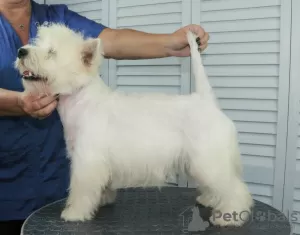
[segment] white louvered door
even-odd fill
[[[294,230],[294,234],[300,235],[300,113],[298,109],[298,124],[296,130],[297,130],[296,145],[296,163],[294,166],[295,169],[294,174],[289,173],[293,178],[291,182],[294,182],[293,188],[292,199],[292,206],[290,210],[287,210],[291,213],[289,213],[292,224],[293,222]],[[298,97],[298,106],[300,103],[300,97]],[[298,91],[300,87],[300,84],[298,81]],[[289,198],[288,196],[290,195],[288,192],[287,197],[288,200]],[[300,77],[297,78],[300,79]]]
[[[235,121],[239,134],[239,140],[244,166],[244,176],[254,198],[281,209],[282,205],[286,143],[286,127],[288,107],[289,46],[289,27],[283,27],[283,23],[289,25],[290,1],[270,0],[209,0],[192,0],[192,23],[201,24],[210,34],[210,43],[208,49],[204,52],[203,60],[212,85],[222,107],[226,114]]]
[[[172,94],[185,94],[190,92],[190,75],[189,77],[190,64],[188,58],[169,58],[165,59],[137,60],[123,60],[117,61],[111,60],[109,67],[109,84],[114,89],[121,90],[127,92],[162,92]],[[140,1],[134,0],[110,0],[110,27],[115,28],[128,28],[140,30],[153,33],[170,33],[191,22],[191,5],[190,1],[178,0],[144,0]]]
[[[49,5],[54,4],[63,4],[67,5],[69,9],[80,14],[81,15],[89,19],[90,19],[107,26],[108,25],[109,15],[109,0],[45,0],[44,2]],[[101,68],[100,72],[105,83],[108,84],[108,62],[109,61],[105,60]]]
[[[283,210],[290,220],[293,226],[293,234],[298,235],[300,234],[300,68],[299,64],[300,60],[300,30],[299,25],[300,17],[299,13],[300,7],[300,1],[296,0],[292,0],[292,12],[291,55],[290,83],[288,123],[287,148],[286,171],[285,176],[284,201]]]
[[[296,222],[294,224],[295,228],[294,232],[299,235],[300,233],[300,112],[298,112],[298,119],[297,138],[297,142],[296,159],[297,157],[296,164],[296,173],[294,176],[295,185],[294,185],[293,204],[293,210],[292,210],[295,215],[294,219],[293,217],[292,219],[292,222]],[[300,97],[298,97],[298,106],[300,103]],[[298,81],[298,86],[300,89],[300,84]],[[300,79],[300,77],[297,78]]]

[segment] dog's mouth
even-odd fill
[[[38,75],[32,72],[26,68],[22,74],[22,79],[27,82],[24,83],[25,89],[26,89],[35,93],[39,93],[43,94],[50,95],[52,94],[51,90],[49,86],[49,81],[46,77]]]
[[[35,74],[32,72],[28,70],[25,70],[22,75],[23,77],[23,79],[30,81],[46,81],[46,79],[45,78]]]

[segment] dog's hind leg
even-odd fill
[[[222,226],[241,226],[249,219],[250,211],[251,213],[252,199],[244,182],[238,177],[233,175],[228,171],[227,166],[221,163],[217,164],[208,164],[200,160],[194,159],[190,167],[190,174],[197,183],[198,185],[198,190],[202,193],[196,198],[197,202],[207,207],[211,207],[213,210],[212,216],[210,218],[211,224]],[[209,157],[213,158],[217,156],[210,155]],[[230,217],[228,220],[228,214]]]
[[[70,188],[66,206],[61,215],[61,218],[67,221],[83,221],[92,219],[94,215],[99,207],[101,202],[103,199],[103,194],[109,181],[109,174],[108,169],[102,161],[101,163],[101,158],[88,158],[87,156],[83,156],[85,160],[78,156],[74,156],[72,160]]]
[[[115,202],[117,194],[116,190],[114,190],[109,187],[108,187],[104,190],[103,195],[101,198],[100,205],[102,206],[112,204]]]
[[[208,141],[205,145],[194,144],[193,149],[190,153],[190,158],[188,170],[189,175],[193,178],[197,185],[198,189],[201,193],[197,200],[199,203],[207,207],[211,207],[213,210],[212,216],[210,218],[211,224],[222,226],[242,226],[249,218],[253,201],[246,185],[242,180],[241,171],[238,159],[239,155],[238,148],[231,145],[235,143],[231,143],[224,139],[221,141],[216,140],[212,141]]]

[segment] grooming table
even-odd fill
[[[138,235],[177,235],[181,234],[216,235],[289,235],[291,231],[291,227],[289,222],[283,214],[271,207],[258,201],[255,201],[255,206],[250,220],[241,228],[219,228],[211,225],[206,221],[211,212],[211,210],[195,203],[196,194],[195,189],[188,188],[166,187],[160,190],[156,189],[133,189],[119,190],[115,204],[100,208],[94,219],[87,222],[66,222],[61,219],[60,215],[65,203],[65,200],[58,201],[42,208],[33,213],[24,223],[21,234],[26,235],[115,235],[131,234]]]

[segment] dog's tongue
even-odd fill
[[[32,72],[28,71],[24,71],[23,74],[23,76],[28,77],[34,76],[34,74]]]
[[[24,71],[23,74],[25,76],[29,76],[30,74],[30,72],[28,71]]]

